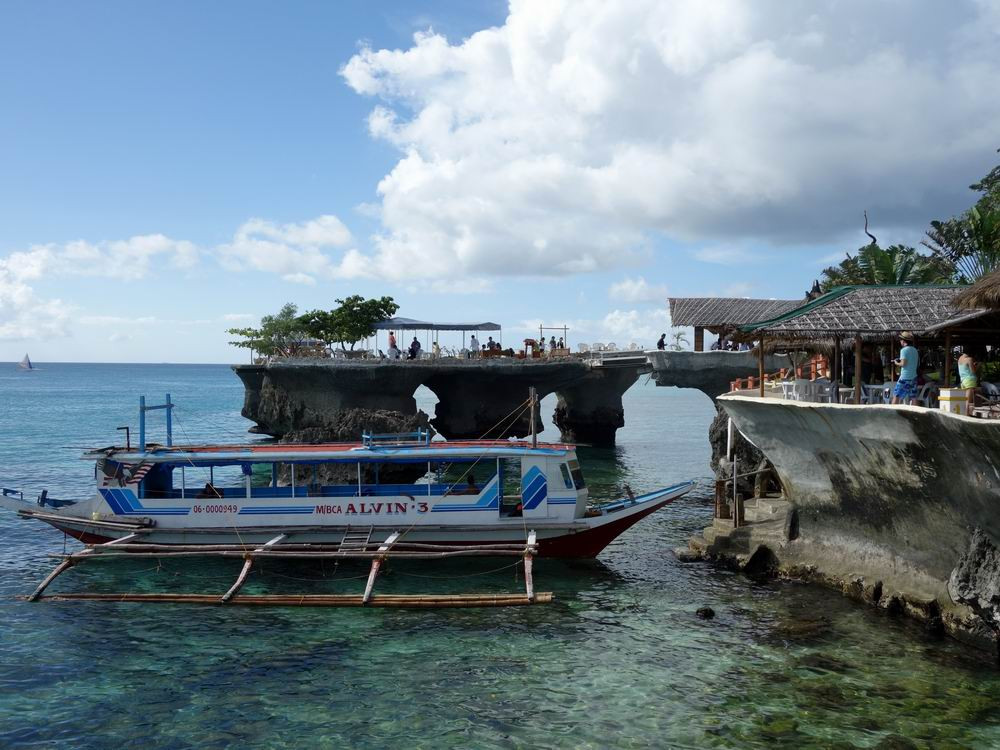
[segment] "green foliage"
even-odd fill
[[[231,345],[252,350],[266,356],[294,357],[303,349],[303,341],[308,335],[298,319],[296,305],[287,302],[277,314],[265,316],[261,319],[260,328],[233,328],[226,331],[232,335],[242,337],[242,340],[230,341]]]
[[[348,343],[353,351],[357,342],[375,334],[375,324],[392,316],[398,310],[398,306],[391,297],[385,296],[378,298],[366,299],[359,295],[353,295],[343,299],[336,300],[339,306],[332,311],[312,310],[299,317],[299,322],[309,336],[320,341],[329,346],[339,343],[343,350]]]
[[[228,329],[228,333],[242,338],[229,342],[235,346],[250,349],[266,356],[291,357],[302,355],[317,341],[329,346],[339,343],[343,349],[347,343],[352,350],[357,342],[374,334],[376,323],[392,316],[399,308],[391,297],[366,299],[359,295],[336,300],[339,306],[331,311],[313,310],[299,316],[296,305],[288,303],[276,314],[263,317],[259,328],[248,327]]]
[[[914,248],[901,245],[894,245],[883,249],[874,242],[859,249],[856,255],[846,254],[846,258],[838,265],[827,268],[822,273],[821,289],[825,292],[837,286],[852,285],[915,284],[948,283],[952,278],[952,268],[947,262],[932,255],[922,255]]]
[[[684,345],[689,345],[690,343],[687,339],[685,333],[682,331],[673,333],[673,338],[674,340],[670,348],[675,351],[681,351],[684,349]]]
[[[932,255],[951,265],[960,281],[970,283],[993,271],[1000,269],[1000,165],[969,188],[982,194],[974,206],[959,216],[943,221],[933,221],[922,244],[931,250]]]

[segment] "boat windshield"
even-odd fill
[[[585,488],[586,484],[582,472],[579,462],[575,459],[571,459],[568,463],[568,467],[575,487],[578,490]]]

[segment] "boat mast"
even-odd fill
[[[535,386],[530,386],[529,391],[530,423],[532,449],[533,448],[537,448],[537,425],[536,420],[537,398],[537,392]]]

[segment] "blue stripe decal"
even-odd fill
[[[577,501],[575,498],[557,499],[559,498],[549,498],[547,502],[550,505],[575,505]]]
[[[543,472],[537,466],[533,466],[525,475],[522,481],[522,487],[523,509],[528,512],[538,507],[547,497],[547,481]]]
[[[190,507],[174,507],[152,508],[143,506],[132,490],[120,488],[100,488],[99,492],[105,501],[116,515],[186,515],[190,513]]]
[[[479,500],[475,503],[452,504],[444,503],[439,503],[430,509],[433,512],[482,511],[499,510],[499,495],[498,490],[497,477],[494,478],[483,491]]]

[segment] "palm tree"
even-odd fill
[[[837,286],[850,285],[892,285],[945,283],[950,282],[953,275],[952,266],[941,257],[922,255],[914,248],[902,245],[894,245],[883,249],[874,242],[859,249],[856,255],[846,254],[846,258],[838,265],[823,270],[822,290],[827,291]]]
[[[691,343],[686,339],[686,335],[683,331],[672,333],[674,341],[670,348],[675,351],[682,351],[684,348],[681,343],[688,345]]]
[[[1000,210],[993,208],[984,200],[960,216],[944,221],[932,221],[923,244],[931,250],[933,256],[951,264],[963,281],[970,283],[995,270],[1000,269]]]

